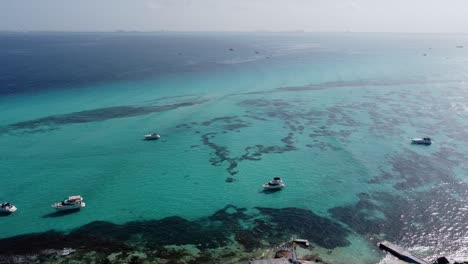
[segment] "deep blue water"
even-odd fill
[[[261,56],[271,55],[275,52],[281,52],[280,48],[288,48],[287,41],[278,47],[270,43],[273,37],[260,38],[254,35],[241,36],[225,34],[191,34],[155,33],[149,34],[97,33],[88,33],[84,34],[74,33],[2,33],[0,39],[0,94],[23,92],[36,92],[44,89],[73,87],[100,82],[149,78],[156,78],[172,72],[181,72],[205,70],[215,67],[223,67],[223,62],[227,63],[232,59],[249,60]]]
[[[458,35],[445,35],[442,40],[439,35],[369,34],[317,33],[312,34],[292,33],[183,33],[0,33],[0,95],[23,92],[37,92],[45,89],[74,87],[101,82],[150,78],[155,78],[170,73],[206,71],[215,68],[228,68],[244,62],[261,60],[262,64],[267,59],[274,61],[278,56],[287,59],[304,56],[330,63],[329,59],[336,60],[341,58],[332,55],[347,55],[343,51],[363,53],[379,58],[386,51],[398,50],[400,55],[414,55],[416,51],[420,55],[430,47],[436,52],[438,48],[446,48],[457,43]]]

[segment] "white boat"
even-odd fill
[[[156,133],[151,133],[153,134],[148,134],[144,136],[146,140],[156,140],[160,138],[160,135]]]
[[[15,206],[7,202],[5,202],[0,204],[0,213],[7,213],[7,214],[15,212],[18,209]]]
[[[424,138],[412,138],[411,141],[413,144],[420,144],[429,145],[433,142],[431,142],[431,138],[426,137]]]
[[[57,210],[71,210],[80,209],[84,207],[85,207],[86,204],[83,202],[83,198],[79,195],[75,195],[77,196],[71,196],[64,200],[64,201],[53,204],[51,206]]]
[[[282,181],[280,177],[275,177],[274,179],[265,184],[263,184],[263,187],[266,189],[281,189],[285,187],[285,185]]]

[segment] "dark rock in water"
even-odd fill
[[[438,259],[437,257],[436,263],[439,264],[450,264],[450,262],[444,257],[439,257]]]
[[[231,183],[235,180],[234,179],[230,177],[228,177],[227,179],[226,177],[226,182]]]

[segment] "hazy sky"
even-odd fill
[[[468,0],[0,0],[0,30],[49,30],[72,31],[101,31],[130,30],[151,31],[158,30],[189,31],[251,31],[258,30],[281,31],[299,30],[312,31],[344,31],[397,32],[468,32]]]

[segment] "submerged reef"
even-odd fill
[[[263,155],[272,154],[279,154],[298,150],[302,144],[306,147],[324,151],[331,150],[335,151],[340,149],[340,144],[347,144],[354,130],[353,128],[360,125],[345,108],[331,107],[322,110],[308,109],[302,109],[302,102],[290,102],[285,100],[245,99],[237,104],[248,109],[242,116],[227,116],[217,117],[204,121],[180,124],[174,127],[185,130],[189,129],[198,134],[202,131],[207,131],[199,136],[202,144],[212,150],[213,157],[208,161],[214,166],[227,166],[226,170],[231,177],[239,173],[239,164],[245,161],[260,161]],[[272,122],[282,124],[282,129],[273,133],[278,135],[276,141],[260,142],[256,144],[247,144],[243,146],[243,151],[235,153],[224,140],[226,134],[233,133],[246,133],[253,124],[257,127],[261,122]],[[308,138],[301,138],[311,143],[301,142],[299,138],[308,132]],[[335,145],[325,141],[329,139],[334,139]],[[191,148],[201,147],[198,145],[192,145]],[[339,129],[333,126],[341,126]]]
[[[308,91],[321,90],[344,87],[355,87],[380,86],[390,86],[413,85],[418,85],[439,83],[442,84],[456,83],[462,80],[435,80],[427,81],[429,80],[411,79],[405,80],[369,80],[347,81],[340,81],[326,82],[301,86],[296,86],[280,87],[275,89],[259,91],[249,92],[244,94],[265,94],[283,92],[295,92]]]
[[[70,113],[58,115],[53,115],[21,122],[14,123],[4,127],[0,127],[0,133],[11,132],[26,132],[31,133],[57,129],[58,127],[63,125],[83,123],[104,121],[110,119],[131,117],[172,110],[183,107],[186,107],[201,104],[208,100],[195,100],[193,101],[183,102],[171,104],[161,105],[124,106],[107,107]]]
[[[285,144],[284,146],[265,146],[260,144],[252,146],[245,146],[243,155],[237,156],[233,156],[227,146],[225,146],[215,143],[215,139],[221,134],[225,134],[229,132],[238,132],[240,129],[249,127],[251,124],[237,116],[217,117],[199,124],[206,127],[214,127],[222,132],[210,132],[201,135],[201,140],[204,146],[210,147],[213,151],[213,156],[210,160],[211,165],[216,166],[220,166],[223,164],[228,164],[227,172],[232,176],[240,172],[236,169],[241,161],[248,160],[255,161],[260,160],[263,154],[274,153],[282,153],[287,151],[291,151],[297,149],[293,145],[293,133],[291,133],[279,140]],[[177,128],[191,128],[186,124],[177,125]]]
[[[142,263],[146,261],[157,263],[213,263],[222,259],[231,259],[225,263],[237,263],[232,261],[247,260],[246,255],[254,256],[256,251],[262,248],[269,248],[290,239],[293,234],[305,238],[318,245],[331,249],[348,245],[346,238],[349,232],[339,224],[330,219],[319,216],[308,210],[296,208],[288,208],[278,209],[258,207],[255,212],[247,213],[246,209],[228,205],[208,217],[191,221],[175,216],[158,220],[136,221],[120,224],[101,221],[92,222],[68,232],[50,231],[42,233],[22,235],[8,238],[0,239],[0,262],[18,263],[26,259],[44,262],[53,262],[58,259],[63,259],[87,261],[91,259],[99,263],[115,262],[120,263]],[[191,245],[191,249],[186,248]]]

